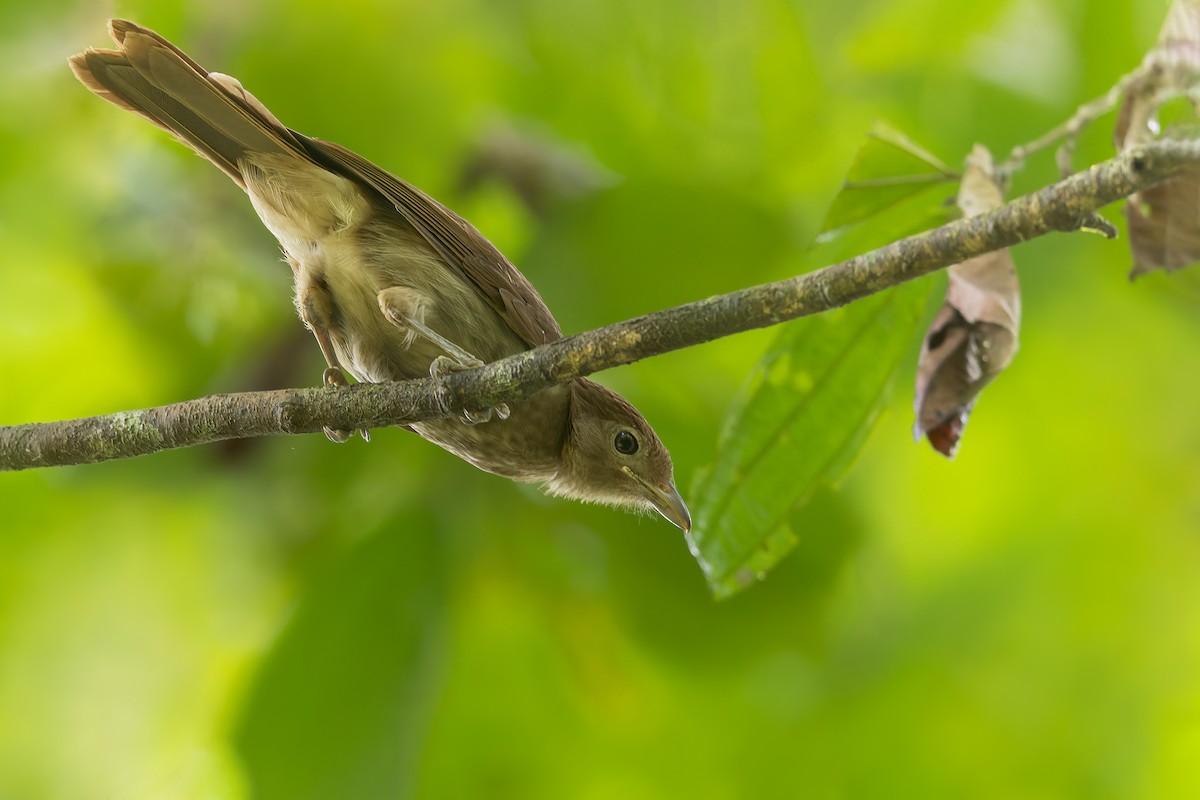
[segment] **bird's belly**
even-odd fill
[[[374,266],[365,258],[356,236],[349,232],[327,237],[318,244],[320,267],[315,273],[327,286],[337,312],[332,337],[335,349],[344,367],[361,382],[383,382],[428,376],[430,365],[443,351],[424,337],[412,336],[385,317],[379,304],[379,291],[400,284],[404,274],[390,274]]]
[[[456,418],[433,420],[411,425],[415,432],[482,470],[517,481],[544,484],[554,479],[562,466],[562,450],[568,425],[570,388],[561,385],[552,387],[518,403],[510,404],[511,416],[503,421],[495,416],[488,422],[471,426]]]
[[[400,286],[421,299],[422,323],[480,360],[489,361],[526,349],[524,343],[509,329],[475,289],[436,256],[416,233],[400,224],[388,224],[383,246],[378,246],[380,222],[374,222],[349,230],[331,231],[313,240],[285,243],[285,251],[294,267],[298,299],[313,286],[328,294],[332,311],[328,332],[340,364],[361,382],[380,382],[426,377],[434,360],[447,354],[439,345],[385,317],[379,302],[380,291]]]

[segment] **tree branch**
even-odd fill
[[[960,220],[804,275],[686,304],[573,336],[472,370],[449,375],[440,387],[429,379],[383,384],[362,384],[340,390],[317,388],[222,394],[155,408],[66,421],[0,427],[0,470],[98,462],[234,438],[318,432],[325,426],[337,429],[372,428],[451,416],[466,408],[481,408],[523,399],[553,384],[744,331],[826,311],[962,261],[1056,231],[1069,232],[1088,225],[1097,209],[1169,178],[1183,167],[1200,163],[1200,141],[1161,141],[1133,150],[1010,203],[990,213]]]

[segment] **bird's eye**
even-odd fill
[[[634,434],[626,430],[622,430],[615,434],[613,441],[613,446],[618,453],[625,455],[633,455],[638,451],[639,447],[638,441]]]

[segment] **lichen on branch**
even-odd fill
[[[9,470],[99,462],[230,439],[320,432],[325,427],[344,430],[387,426],[455,415],[467,408],[484,408],[522,399],[556,383],[738,333],[826,311],[960,262],[1050,233],[1092,228],[1096,210],[1162,182],[1186,168],[1200,165],[1200,141],[1164,140],[1140,146],[985,214],[963,219],[806,274],[705,299],[571,336],[472,370],[449,374],[439,387],[430,379],[332,389],[312,388],[214,395],[165,406],[72,420],[0,427],[0,469]]]

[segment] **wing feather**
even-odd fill
[[[368,186],[385,198],[420,234],[448,265],[460,271],[480,292],[485,299],[531,349],[562,338],[562,332],[556,320],[534,287],[489,241],[464,219],[412,185],[388,173],[361,156],[337,144],[293,133],[313,159],[338,173]]]

